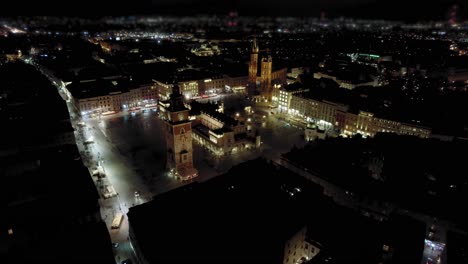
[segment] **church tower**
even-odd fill
[[[257,44],[256,38],[254,38],[252,47],[251,51],[249,67],[249,84],[255,86],[257,78],[258,60],[259,48]]]
[[[261,90],[260,92],[262,97],[269,102],[271,102],[272,98],[272,58],[269,54],[267,57],[262,58],[261,67]]]
[[[167,157],[166,165],[171,174],[183,180],[188,180],[197,177],[198,173],[193,164],[193,159],[191,122],[189,119],[189,110],[184,105],[182,96],[177,85],[174,85],[172,93],[169,100],[168,105],[165,109],[166,113],[165,120],[166,135]]]

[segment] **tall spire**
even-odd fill
[[[177,111],[184,110],[185,108],[183,101],[183,97],[181,93],[180,94],[180,89],[178,85],[177,84],[173,84],[172,94],[170,96],[170,108],[169,106],[170,111]]]
[[[180,95],[180,88],[177,83],[174,83],[172,89],[172,93],[174,96],[179,95]]]
[[[252,51],[252,53],[257,53],[259,52],[259,48],[257,43],[256,36],[253,40]]]

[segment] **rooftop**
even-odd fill
[[[8,63],[0,66],[0,78],[4,84],[0,88],[0,120],[6,129],[2,130],[2,137],[0,137],[0,146],[6,146],[36,144],[39,142],[43,142],[46,138],[62,132],[72,131],[69,121],[69,113],[65,102],[60,96],[55,86],[43,75],[32,66],[20,62],[16,63]],[[23,77],[28,75],[28,79]],[[33,129],[35,133],[30,133]]]
[[[132,89],[139,88],[143,84],[148,83],[149,80],[143,80],[139,79],[133,80],[129,80],[125,78],[121,78],[114,80],[108,80],[100,79],[91,81],[81,82],[74,82],[68,85],[67,84],[67,88],[73,96],[78,99],[83,99],[96,97],[101,96],[106,96],[117,92],[123,93],[127,92]]]
[[[305,89],[304,84],[303,84],[299,82],[296,82],[292,83],[283,87],[282,90],[284,90],[288,92],[292,92],[301,90]]]
[[[464,163],[458,154],[461,149],[466,148],[466,143],[443,142],[436,140],[426,140],[415,137],[401,136],[390,134],[377,134],[373,139],[347,139],[339,138],[320,141],[313,145],[308,145],[302,149],[283,154],[284,158],[299,166],[324,179],[356,194],[367,195],[379,200],[393,203],[405,208],[461,223],[466,223],[466,206],[460,205],[455,208],[447,207],[446,204],[454,204],[458,201],[466,199],[467,192],[463,177],[455,171],[463,170],[462,168]],[[376,174],[372,167],[381,165],[382,171]],[[327,159],[330,155],[334,156],[333,160]]]
[[[234,167],[227,173],[202,183],[194,182],[169,192],[155,196],[151,202],[131,208],[128,215],[130,224],[138,244],[149,263],[190,263],[199,262],[222,263],[250,263],[253,259],[258,263],[281,263],[286,242],[302,228],[307,226],[306,241],[320,244],[321,250],[340,263],[358,262],[367,264],[373,263],[381,256],[383,243],[386,243],[398,250],[395,254],[403,254],[405,248],[413,251],[416,255],[422,252],[425,230],[424,225],[418,222],[417,226],[407,222],[394,222],[394,217],[388,222],[379,222],[364,216],[360,212],[343,208],[324,196],[322,187],[284,168],[261,159],[257,159],[240,164]],[[185,249],[180,251],[180,244],[186,245]],[[252,174],[252,171],[263,172]],[[405,243],[401,238],[407,238]]]
[[[423,126],[429,126],[431,123],[427,111],[428,104],[410,102],[401,98],[403,95],[399,94],[394,87],[385,86],[383,87],[370,87],[366,86],[357,88],[353,90],[338,88],[334,81],[326,79],[312,79],[300,76],[304,85],[309,91],[295,95],[301,97],[308,98],[319,101],[327,101],[341,104],[349,107],[348,111],[357,114],[361,111],[371,112],[376,117]]]
[[[190,101],[190,115],[200,115],[202,111],[214,112],[218,109],[218,105],[214,103],[209,102],[207,103],[201,103],[195,100],[194,99],[191,103]]]
[[[46,261],[48,263],[112,263],[111,242],[104,223],[94,217],[99,213],[98,194],[87,168],[83,165],[76,144],[36,151],[23,151],[0,159],[0,176],[2,180],[0,196],[0,202],[3,206],[0,222],[0,230],[13,230],[13,235],[8,235],[6,231],[0,233],[0,246],[3,258],[7,262],[33,263]],[[75,246],[80,246],[81,253],[76,257]]]
[[[218,112],[208,108],[203,110],[202,109],[201,113],[205,114],[224,123],[224,125],[229,127],[238,125],[239,121],[223,113]]]
[[[236,263],[254,260],[264,263],[278,263],[281,259],[284,242],[304,224],[303,217],[291,217],[286,212],[303,211],[303,206],[321,192],[320,188],[287,171],[279,170],[262,160],[255,160],[235,167],[226,174],[203,183],[193,183],[161,195],[157,196],[149,203],[131,208],[129,214],[129,221],[144,255],[150,263],[186,263],[201,262]],[[253,167],[263,172],[252,177],[249,173]],[[294,195],[289,194],[298,185],[302,191]],[[179,247],[180,243],[186,245],[182,252]]]

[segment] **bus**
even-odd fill
[[[118,229],[120,226],[123,220],[124,216],[122,213],[117,213],[112,222],[111,228],[114,229]]]

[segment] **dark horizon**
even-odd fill
[[[206,0],[143,0],[138,2],[102,0],[98,6],[95,1],[85,0],[72,2],[56,3],[51,0],[46,0],[39,2],[19,1],[5,4],[7,8],[2,9],[1,16],[34,16],[39,15],[62,16],[94,18],[105,16],[152,15],[164,15],[185,16],[206,14],[227,15],[231,12],[236,12],[240,16],[269,16],[324,17],[331,18],[344,17],[370,19],[400,20],[409,22],[447,20],[450,8],[456,4],[458,6],[457,13],[458,20],[466,19],[466,8],[468,0],[441,0],[428,2],[420,0],[411,1],[397,0],[382,0],[378,1],[368,0],[318,0],[313,2],[300,0],[281,1],[277,0],[268,1],[258,0],[232,0],[228,1]]]

